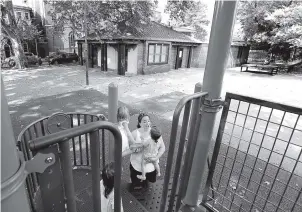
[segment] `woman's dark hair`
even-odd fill
[[[156,126],[152,126],[151,130],[150,131],[150,135],[152,139],[153,140],[157,143],[159,138],[162,136],[160,129],[159,130]]]
[[[103,184],[105,188],[105,192],[104,194],[106,199],[108,196],[112,191],[114,187],[114,163],[112,162],[108,164],[107,164],[102,171],[101,175],[103,182]]]
[[[141,128],[140,124],[143,118],[147,116],[148,117],[150,118],[148,114],[144,113],[140,113],[138,117],[138,121],[137,128]]]

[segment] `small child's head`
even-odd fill
[[[103,182],[104,188],[105,186],[105,191],[104,196],[107,198],[112,191],[114,187],[114,163],[112,162],[108,164],[103,168],[101,175]]]
[[[129,121],[130,117],[129,111],[127,107],[123,106],[122,106],[118,108],[117,115],[117,122],[128,121]]]
[[[156,126],[152,126],[150,131],[150,135],[152,139],[153,140],[157,143],[159,138],[162,136],[161,133],[160,128],[159,130]]]

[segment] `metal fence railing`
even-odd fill
[[[33,173],[27,176],[26,182],[27,194],[29,198],[32,211],[37,211],[37,205],[39,201],[38,199],[43,202],[43,199],[47,199],[43,205],[41,210],[46,207],[54,206],[62,209],[65,205],[65,201],[61,200],[65,198],[63,187],[55,186],[64,181],[61,176],[61,166],[60,162],[56,162],[56,164],[52,166],[52,170],[53,174],[41,174]],[[86,132],[77,136],[73,136],[64,144],[69,144],[64,147],[67,152],[65,155],[65,159],[70,161],[72,169],[83,168],[92,169],[91,140],[90,132]],[[37,152],[37,148],[31,149],[29,142],[38,139],[42,139],[52,134],[50,131],[52,126],[49,126],[49,118],[54,116],[48,116],[34,122],[22,130],[18,137],[18,141],[17,145],[19,150],[23,152],[25,160],[31,160]],[[71,121],[67,122],[64,127],[67,129],[71,128],[71,129],[86,125],[93,122],[102,121],[106,120],[105,116],[101,115],[84,114],[84,113],[68,113],[64,115],[69,117]],[[106,162],[108,159],[108,146],[107,142],[109,141],[109,134],[108,130],[102,128],[98,130],[98,139],[100,144],[98,149],[99,149],[100,168],[104,167]],[[53,152],[59,159],[64,160],[61,153],[62,149],[58,143],[38,151],[41,152]],[[55,191],[56,195],[51,194],[52,189],[48,188],[50,183],[53,187],[57,187]],[[55,123],[58,120],[54,120]]]
[[[287,212],[291,211],[295,212],[302,211],[302,116],[302,109],[294,107],[234,94],[227,93],[225,100],[227,103],[223,110],[217,137],[213,153],[207,181],[204,191],[203,199],[201,204],[212,211],[230,211],[234,212],[239,211],[274,211]]]
[[[206,92],[198,92],[184,97],[178,104],[174,111],[170,139],[168,155],[164,180],[162,196],[161,197],[160,212],[169,211],[178,211],[181,205],[181,201],[185,194],[188,182],[196,144],[199,126],[201,121],[201,113],[200,108],[207,94]],[[179,139],[178,136],[178,126],[180,115],[184,108],[183,119]],[[169,183],[172,183],[172,188],[169,190]]]

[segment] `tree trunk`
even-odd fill
[[[38,58],[39,56],[38,47],[38,43],[36,38],[35,40],[36,54]]]
[[[14,53],[15,57],[16,66],[20,69],[26,68],[25,67],[25,57],[23,47],[20,39],[14,30],[15,29],[17,28],[14,13],[12,1],[5,1],[4,4],[4,11],[1,11],[8,15],[8,18],[9,24],[5,23],[5,21],[1,19],[1,29],[3,34],[10,39]]]

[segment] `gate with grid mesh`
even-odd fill
[[[223,111],[216,142],[213,153],[208,177],[201,204],[212,211],[252,211],[256,212],[263,211],[298,212],[302,211],[302,130],[302,109],[294,107],[262,100],[239,95],[227,93],[225,98],[226,104]]]

